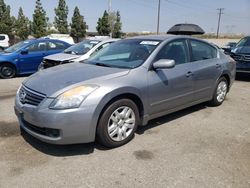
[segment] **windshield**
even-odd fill
[[[86,63],[90,64],[94,64],[100,66],[113,67],[124,68],[128,68],[130,69],[135,68],[139,66],[145,62],[145,61],[161,41],[155,40],[132,39],[126,39],[128,40],[122,40],[114,43],[101,50],[96,54],[86,61]]]
[[[81,42],[66,49],[64,52],[65,53],[69,54],[82,55],[86,53],[101,41],[93,40],[86,40],[82,42]]]
[[[238,43],[236,47],[250,46],[250,37],[246,37],[246,38],[241,39]]]
[[[10,53],[14,52],[27,45],[28,44],[30,43],[27,41],[23,41],[21,42],[20,42],[16,44],[15,44],[12,46],[4,50],[4,52],[9,53]]]

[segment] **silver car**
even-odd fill
[[[92,142],[97,140],[106,147],[118,147],[130,141],[133,137],[138,125],[147,125],[149,120],[180,110],[199,103],[209,101],[211,105],[217,106],[223,103],[227,93],[235,78],[235,61],[225,55],[213,45],[201,40],[186,36],[166,36],[143,36],[121,40],[108,46],[83,63],[68,64],[40,71],[25,80],[18,91],[15,102],[15,111],[22,130],[45,142],[56,144],[67,144]]]

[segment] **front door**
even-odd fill
[[[37,71],[39,65],[42,61],[44,56],[48,55],[47,54],[46,46],[47,46],[46,42],[38,42],[33,44],[32,44],[28,47],[27,48],[27,53],[21,54],[20,53],[19,60],[20,64],[21,72],[25,72],[29,73]]]
[[[175,60],[176,65],[172,68],[168,69],[164,69],[152,70],[148,72],[148,84],[149,82],[148,94],[150,106],[150,115],[162,113],[178,108],[193,102],[193,90],[194,84],[193,86],[192,72],[189,66],[189,57],[188,52],[187,41],[183,39],[171,41],[162,48],[156,57],[155,61],[162,59],[171,59]]]

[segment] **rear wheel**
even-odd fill
[[[138,109],[135,103],[132,101],[128,99],[121,99],[117,101],[116,101],[106,108],[101,117],[98,124],[97,131],[97,139],[100,143],[101,144],[109,148],[111,148],[118,147],[127,143],[134,137],[134,132],[136,131],[139,121],[139,114]]]
[[[226,97],[226,95],[228,91],[228,83],[225,77],[221,77],[218,81],[217,84],[213,97],[213,98],[210,102],[211,105],[214,106],[218,106],[222,104]]]
[[[14,66],[10,64],[6,63],[1,65],[0,66],[0,77],[4,79],[7,79],[15,77],[16,73],[16,70]]]

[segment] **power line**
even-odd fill
[[[219,12],[218,24],[217,31],[217,39],[219,35],[220,23],[221,19],[221,15],[225,13],[223,13],[224,8],[219,8],[217,9]]]

